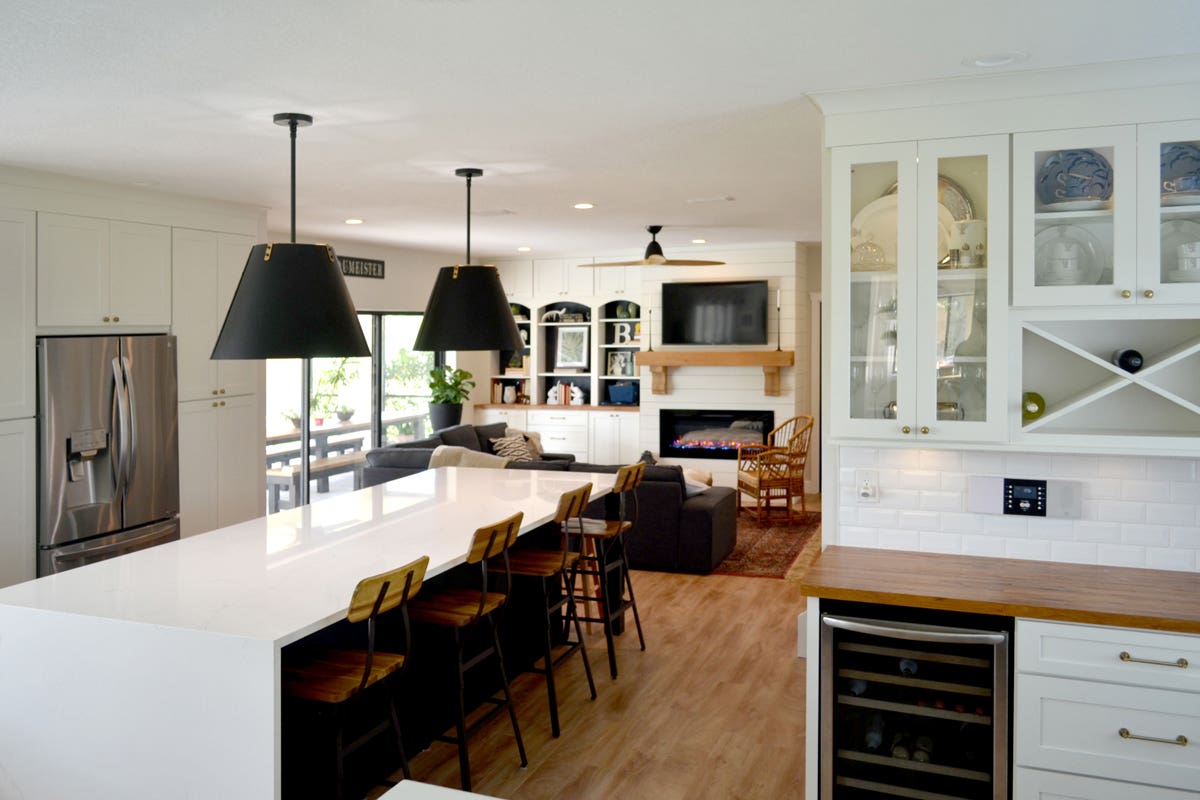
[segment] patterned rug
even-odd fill
[[[737,519],[737,543],[733,551],[711,574],[751,577],[784,578],[807,542],[820,527],[820,513],[811,511],[806,518],[799,519],[790,527],[775,520],[758,525],[752,512],[743,512]]]

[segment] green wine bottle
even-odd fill
[[[1046,406],[1044,398],[1039,394],[1035,392],[1025,392],[1022,396],[1022,419],[1027,422],[1035,420],[1039,418],[1043,415]]]

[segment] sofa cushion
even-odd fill
[[[437,434],[442,438],[443,444],[452,446],[463,447],[477,451],[483,451],[474,426],[470,424],[461,424],[438,430]]]
[[[367,451],[366,458],[367,464],[372,467],[387,468],[397,468],[411,470],[422,470],[428,468],[432,448],[421,448],[388,446]]]
[[[523,435],[519,434],[489,439],[492,451],[495,455],[517,461],[532,461],[537,459],[533,449]]]
[[[425,438],[408,441],[387,445],[388,448],[421,448],[432,449],[445,443],[439,435],[435,433]]]
[[[485,425],[480,425],[474,426],[478,444],[478,449],[486,453],[492,453],[491,439],[506,437],[507,423],[503,422],[498,422]]]
[[[564,459],[542,459],[544,460],[524,461],[510,461],[506,466],[507,469],[515,469],[545,471],[566,471],[571,462]]]

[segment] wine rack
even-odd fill
[[[906,797],[921,800],[978,800],[1007,797],[1008,754],[1008,632],[1001,623],[991,630],[865,618],[827,612],[822,615],[822,798],[863,798]]]

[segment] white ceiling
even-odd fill
[[[645,224],[661,224],[668,257],[699,236],[716,245],[819,239],[820,117],[806,93],[981,74],[962,59],[1003,50],[1025,51],[1029,58],[1000,72],[1200,53],[1200,4],[1195,0],[1023,0],[942,2],[934,0],[466,0],[186,0],[73,1],[5,0],[0,5],[0,163],[269,207],[271,229],[285,232],[288,224],[288,133],[270,122],[274,112],[309,112],[317,121],[298,135],[298,227],[302,239],[356,240],[461,253],[465,238],[465,188],[453,169],[473,165],[486,170],[473,184],[473,254],[495,258],[532,245],[532,256],[641,250]],[[570,207],[585,199],[597,205],[586,213]],[[347,217],[364,217],[366,225],[346,226]]]

